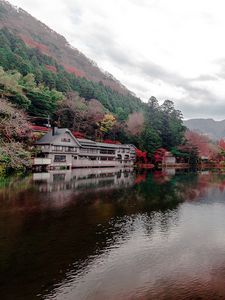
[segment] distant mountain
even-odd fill
[[[12,5],[8,1],[0,0],[0,28],[7,28],[17,36],[24,41],[27,46],[39,49],[42,53],[51,57],[56,60],[59,65],[62,65],[67,72],[72,73],[79,77],[83,77],[94,82],[102,83],[104,85],[124,95],[132,93],[109,73],[102,70],[95,63],[89,59],[77,49],[71,46],[65,38],[48,27],[23,10]]]
[[[192,119],[184,121],[184,125],[189,129],[200,133],[205,134],[210,138],[214,140],[218,140],[222,138],[225,138],[225,120],[220,121],[216,121],[212,119]]]

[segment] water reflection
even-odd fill
[[[44,174],[35,174],[22,179],[7,179],[0,187],[0,299],[46,299],[106,300],[173,299],[214,299],[225,298],[225,289],[223,285],[225,278],[225,211],[224,198],[225,176],[210,173],[173,175],[171,171],[135,174],[132,170],[99,169],[93,170],[92,174],[86,169],[69,172],[58,171]]]
[[[52,171],[48,173],[33,173],[33,181],[38,183],[40,193],[41,192],[51,192],[63,190],[72,190],[78,192],[85,190],[95,189],[102,189],[100,190],[108,189],[114,187],[124,187],[132,185],[134,181],[134,176],[133,169],[130,168],[126,169],[109,168],[99,169],[89,169],[86,168],[82,169],[76,169],[65,171]]]

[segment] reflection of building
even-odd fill
[[[122,187],[131,186],[134,182],[135,178],[132,168],[125,168],[121,169],[117,168],[104,168],[102,169],[98,168],[94,169],[82,168],[80,169],[51,171],[47,173],[33,173],[33,178],[34,182],[38,182],[40,191],[45,192],[50,192],[62,190],[75,190],[78,192],[85,189],[107,189],[115,187]]]
[[[111,144],[95,142],[87,139],[76,139],[68,129],[62,129],[54,128],[50,131],[38,141],[36,143],[37,148],[41,151],[40,156],[34,159],[34,166],[45,166],[54,169],[58,169],[64,167],[71,169],[71,168],[94,167],[128,167],[133,165],[135,158],[135,149],[133,145]]]

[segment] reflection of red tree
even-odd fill
[[[145,172],[144,174],[140,174],[136,176],[135,181],[136,184],[140,183],[146,180],[147,173]]]
[[[219,186],[220,191],[223,192],[225,187],[225,179]]]
[[[209,189],[209,188],[213,187],[218,189],[223,193],[225,189],[225,180],[221,182],[218,182],[219,180],[216,181],[215,176],[212,174],[208,174],[206,175],[199,175],[198,182],[197,180],[196,186],[190,189],[190,186],[187,186],[187,190],[185,186],[184,185],[183,192],[184,196],[187,201],[192,201],[197,199],[200,197],[204,197],[207,193]]]
[[[153,175],[153,179],[155,183],[160,184],[162,184],[170,180],[169,179],[169,178],[165,172],[159,171],[155,171]]]
[[[194,200],[200,196],[200,191],[197,189],[191,189],[188,194],[188,199],[189,201],[193,201]]]
[[[196,185],[193,189],[189,190],[187,194],[187,200],[192,201],[200,197],[202,197],[207,194],[207,191],[209,187],[211,184],[211,176],[209,175],[199,175],[198,181]]]

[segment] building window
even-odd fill
[[[96,160],[98,158],[94,157],[90,157],[90,160]]]
[[[55,155],[54,158],[54,162],[66,162],[66,155]]]
[[[111,155],[115,154],[115,151],[113,150],[106,150],[104,149],[99,151],[101,152],[99,153],[104,154],[113,154]]]
[[[70,142],[72,140],[69,138],[63,137],[65,138],[61,138],[61,142]]]
[[[74,147],[69,147],[69,152],[77,152],[77,149]]]
[[[55,151],[62,151],[62,146],[54,146],[53,149]]]
[[[100,160],[105,161],[107,160],[107,157],[101,157]]]
[[[49,150],[50,149],[49,145],[41,145],[43,146],[39,146],[39,150],[40,149],[44,151],[45,150]]]
[[[80,149],[80,152],[85,153],[98,153],[98,150],[94,149]]]
[[[63,180],[65,180],[65,174],[53,174],[53,181],[55,182]]]

